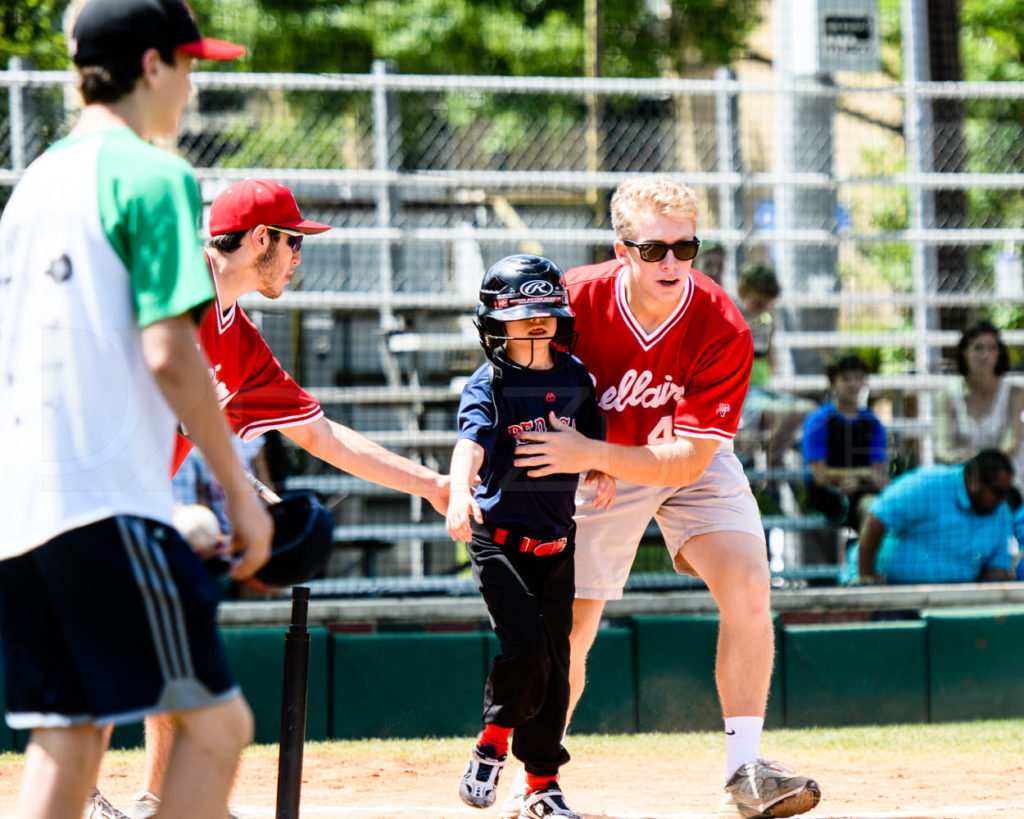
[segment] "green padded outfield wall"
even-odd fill
[[[632,618],[635,632],[638,703],[638,729],[642,732],[663,732],[717,730],[722,729],[722,715],[715,682],[715,664],[719,618],[711,613],[690,615],[638,616]],[[777,662],[770,686],[766,726],[782,728],[784,711],[781,663]],[[782,642],[776,619],[776,656],[780,655]]]
[[[221,630],[230,667],[255,716],[255,743],[278,743],[280,732],[286,627],[242,628]],[[305,739],[315,741],[329,739],[330,721],[329,653],[330,647],[328,630],[323,627],[309,627],[310,648]]]
[[[419,634],[333,635],[333,737],[340,739],[379,737],[413,738],[431,736],[469,736],[479,732],[486,636],[478,632],[463,634]]]
[[[928,718],[927,659],[927,625],[923,621],[862,624],[787,625],[784,629],[784,647],[781,662],[785,669],[786,726],[791,728],[827,726],[926,722]]]
[[[928,627],[928,663],[931,673],[930,701],[932,721],[946,721],[997,718],[1002,719],[1024,716],[1024,698],[1020,693],[1024,675],[1024,607],[976,608],[925,610],[920,614]]]

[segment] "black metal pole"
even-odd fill
[[[295,586],[292,590],[292,610],[291,625],[285,637],[284,663],[277,792],[276,819],[299,819],[299,811],[306,718],[310,636],[306,627],[310,591],[308,587]]]

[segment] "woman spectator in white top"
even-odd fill
[[[1020,416],[1024,407],[1024,389],[1010,384],[1005,375],[1009,368],[1009,355],[996,327],[989,320],[979,320],[964,330],[956,351],[956,368],[963,378],[938,396],[936,419],[936,459],[943,463],[962,463],[982,449],[993,448],[1001,450],[1013,459],[1016,467],[1021,468],[1019,453],[1024,435],[1024,422]]]

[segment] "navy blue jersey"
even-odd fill
[[[585,367],[574,357],[559,352],[555,368],[547,370],[500,366],[500,378],[489,363],[481,367],[471,376],[462,394],[458,417],[459,438],[470,438],[484,449],[484,461],[480,471],[481,482],[475,489],[475,498],[487,523],[542,538],[560,538],[572,527],[578,475],[560,474],[536,478],[527,477],[526,470],[512,465],[520,432],[549,429],[549,412],[590,438],[604,439],[604,425],[598,409],[592,381]]]

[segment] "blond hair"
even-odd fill
[[[669,216],[680,221],[691,221],[696,224],[698,217],[698,200],[693,190],[685,185],[674,181],[662,175],[639,177],[622,183],[611,197],[611,211],[612,225],[617,237],[621,239],[635,239],[637,230],[634,219],[639,212],[646,210]]]

